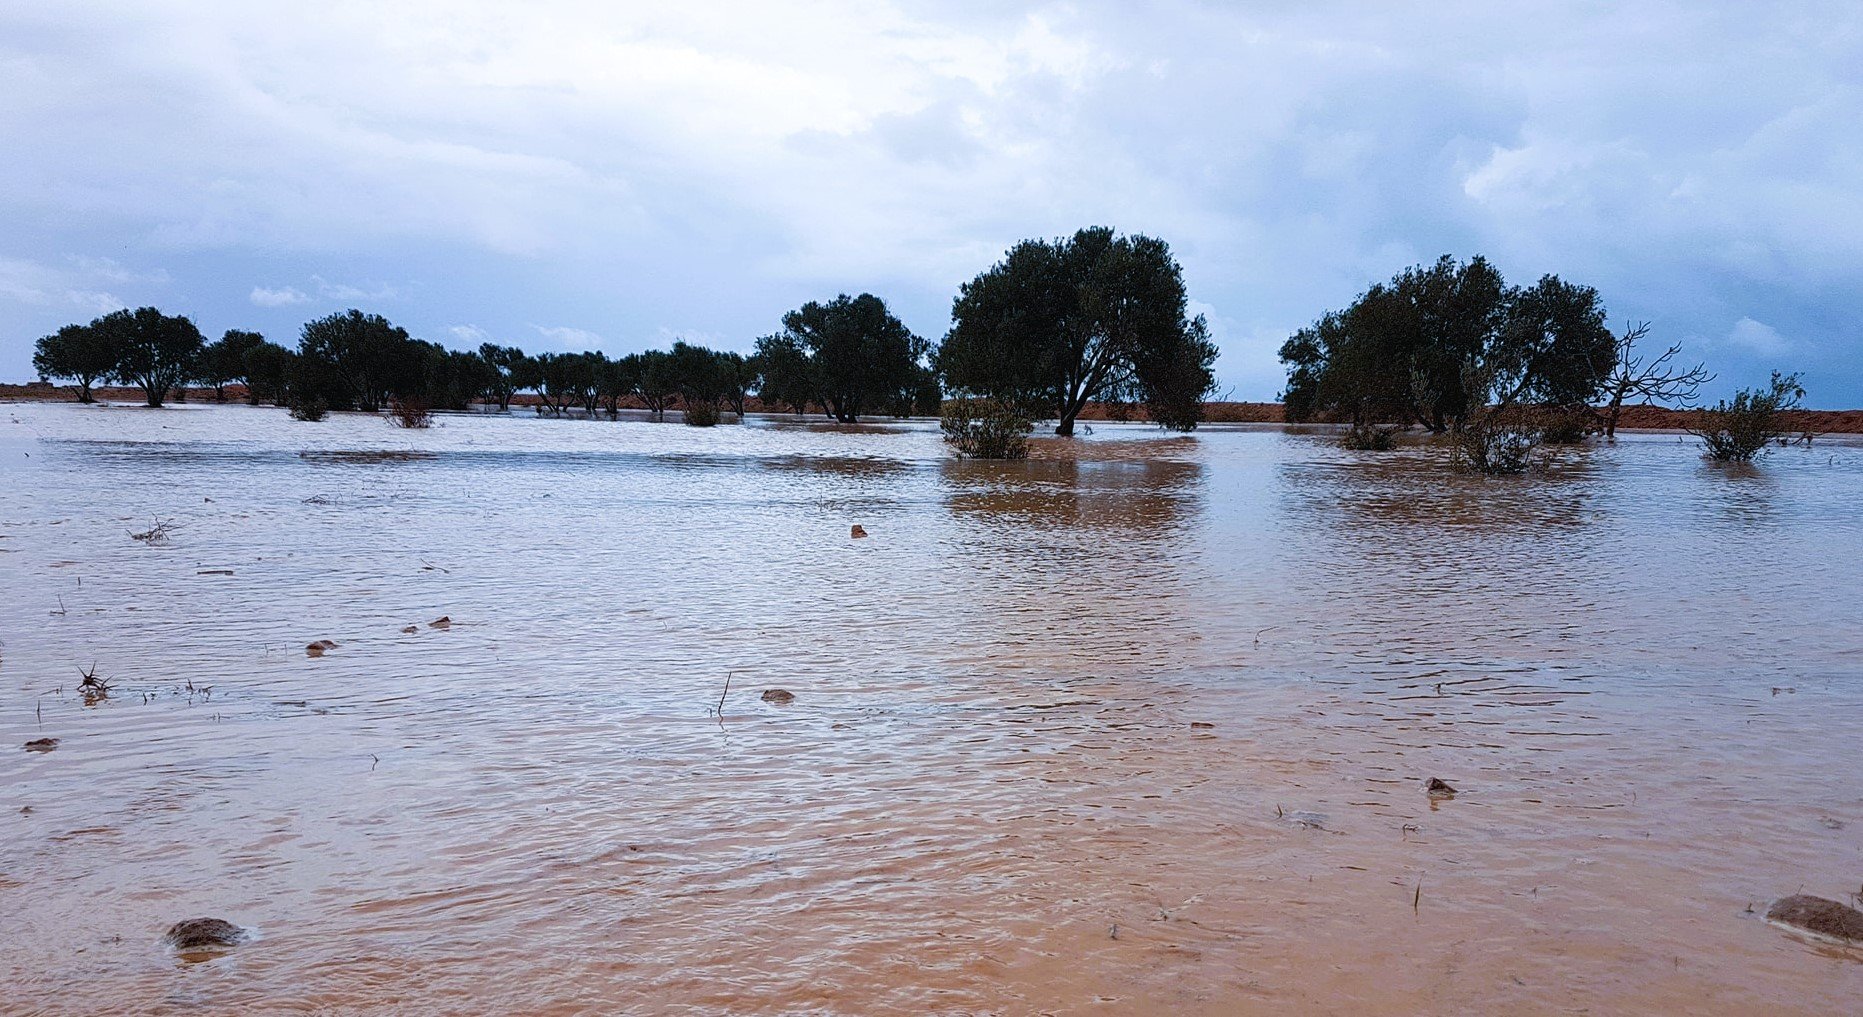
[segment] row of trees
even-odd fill
[[[1216,351],[1202,318],[1189,318],[1181,270],[1162,241],[1096,227],[1067,238],[1025,241],[963,288],[953,304],[953,326],[940,346],[913,333],[872,293],[808,303],[782,317],[782,330],[758,339],[750,356],[686,344],[614,358],[598,352],[526,354],[516,347],[490,343],[462,352],[414,338],[381,316],[351,309],[304,324],[295,350],[237,329],[208,344],[191,321],[149,308],[116,312],[40,339],[34,362],[41,376],[71,379],[84,402],[104,379],[140,385],[154,407],[187,383],[208,386],[223,400],[228,384],[244,382],[249,400],[289,404],[299,416],[317,417],[326,409],[461,408],[480,400],[508,410],[517,396],[533,392],[542,413],[617,411],[628,401],[658,414],[677,404],[691,421],[715,420],[725,408],[742,416],[750,397],[803,414],[815,406],[842,423],[875,414],[936,414],[947,387],[964,398],[980,398],[1011,422],[1053,418],[1064,436],[1088,402],[1140,405],[1162,426],[1189,431],[1201,420]]]

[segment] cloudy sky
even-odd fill
[[[1100,223],[1169,240],[1223,348],[1218,376],[1235,398],[1272,398],[1282,379],[1273,352],[1287,333],[1413,262],[1485,252],[1514,282],[1553,272],[1601,289],[1616,323],[1649,319],[1655,339],[1683,341],[1730,385],[1761,381],[1772,366],[1803,370],[1815,406],[1863,406],[1863,16],[1853,2],[1547,3],[1394,3],[618,2],[57,2],[0,4],[0,380],[25,380],[34,338],[125,304],[188,314],[209,334],[252,327],[290,345],[304,320],[352,305],[385,314],[419,336],[467,347],[489,337],[529,349],[635,350],[681,338],[742,350],[804,300],[871,290],[922,335],[942,336],[955,289],[1018,240]]]

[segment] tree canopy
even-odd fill
[[[937,367],[951,388],[991,397],[1030,416],[1057,419],[1056,434],[1072,435],[1075,420],[1088,402],[1143,403],[1152,419],[1168,429],[1191,430],[1202,420],[1203,401],[1214,385],[1211,367],[1218,352],[1201,317],[1187,317],[1187,298],[1180,268],[1164,242],[1144,235],[1120,236],[1108,227],[1091,227],[1068,238],[1023,240],[1003,260],[963,286],[953,305],[953,325],[937,354]]]
[[[214,389],[216,401],[225,401],[225,386],[233,382],[247,380],[245,353],[267,342],[261,333],[242,330],[227,330],[220,339],[205,345],[197,361],[193,375],[194,380]],[[252,397],[248,381],[249,401],[256,403],[256,398]]]
[[[1508,287],[1499,271],[1479,256],[1464,264],[1446,255],[1432,265],[1413,267],[1369,289],[1345,309],[1329,312],[1285,341],[1279,354],[1289,371],[1285,402],[1288,419],[1298,421],[1328,414],[1359,424],[1421,424],[1435,432],[1461,429],[1473,414],[1519,405],[1553,408],[1581,408],[1598,394],[1616,359],[1616,341],[1604,323],[1606,313],[1595,290],[1548,275],[1529,288]]]
[[[188,379],[204,346],[204,337],[190,319],[182,316],[168,316],[151,306],[133,310],[115,311],[96,320],[92,326],[102,329],[118,351],[118,358],[111,375],[122,384],[140,386],[144,391],[148,407],[161,407],[170,390]]]
[[[101,318],[86,324],[70,324],[37,341],[32,361],[35,371],[44,379],[68,379],[73,382],[80,402],[91,403],[96,401],[91,389],[95,383],[108,377],[113,373],[120,358],[120,350],[113,340],[113,334],[100,326]]]
[[[352,405],[364,411],[379,411],[391,395],[409,388],[421,367],[420,354],[407,332],[381,316],[351,309],[308,322],[302,328],[299,352],[302,357],[324,362],[341,387],[331,400],[333,406]]]
[[[852,298],[844,293],[826,304],[812,301],[783,316],[784,333],[758,341],[759,354],[773,354],[764,364],[765,386],[775,380],[779,401],[795,405],[817,402],[839,422],[853,423],[864,413],[891,410],[903,395],[909,404],[922,383],[929,343],[912,333],[875,295],[864,293]]]

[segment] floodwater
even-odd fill
[[[1546,476],[1482,480],[1445,474],[1433,450],[1348,454],[1322,435],[1215,427],[1184,438],[1113,424],[1019,464],[954,462],[925,423],[837,429],[770,418],[703,431],[668,423],[452,416],[414,433],[362,415],[298,424],[274,409],[0,405],[0,1012],[36,1014],[171,1013],[1854,1014],[1863,956],[1770,927],[1758,915],[1777,896],[1863,893],[1863,446],[1831,438],[1735,473],[1707,465],[1675,434],[1568,452]],[[171,922],[212,915],[254,929],[258,938],[204,963],[176,958],[159,941]],[[105,699],[79,691],[91,669],[112,683]],[[1460,789],[1451,801],[1425,796],[1430,776]],[[166,541],[131,538],[171,520]]]

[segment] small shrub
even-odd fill
[[[1731,400],[1723,400],[1712,407],[1702,410],[1688,432],[1701,439],[1708,459],[1727,462],[1747,462],[1770,450],[1770,444],[1791,434],[1780,414],[1797,406],[1805,394],[1796,374],[1786,375],[1774,371],[1767,389],[1743,389]]]
[[[1534,422],[1517,418],[1497,419],[1490,418],[1471,423],[1455,436],[1451,464],[1460,471],[1492,475],[1522,474],[1533,464],[1533,452],[1544,442],[1544,433]]]
[[[1366,424],[1354,423],[1340,439],[1342,446],[1347,449],[1359,451],[1387,451],[1394,447],[1394,437],[1399,429]]]
[[[721,415],[718,403],[707,400],[687,400],[682,415],[685,425],[697,427],[712,427],[719,423]]]
[[[326,400],[319,396],[301,396],[294,393],[288,400],[288,407],[291,417],[296,420],[310,422],[321,421],[327,414],[329,408]]]
[[[427,428],[431,426],[431,407],[425,399],[418,397],[397,397],[390,398],[387,418],[398,427],[412,429]]]
[[[962,397],[946,402],[941,415],[941,428],[945,441],[951,444],[960,458],[1018,460],[1028,458],[1027,437],[1033,429],[1033,422],[997,400]]]

